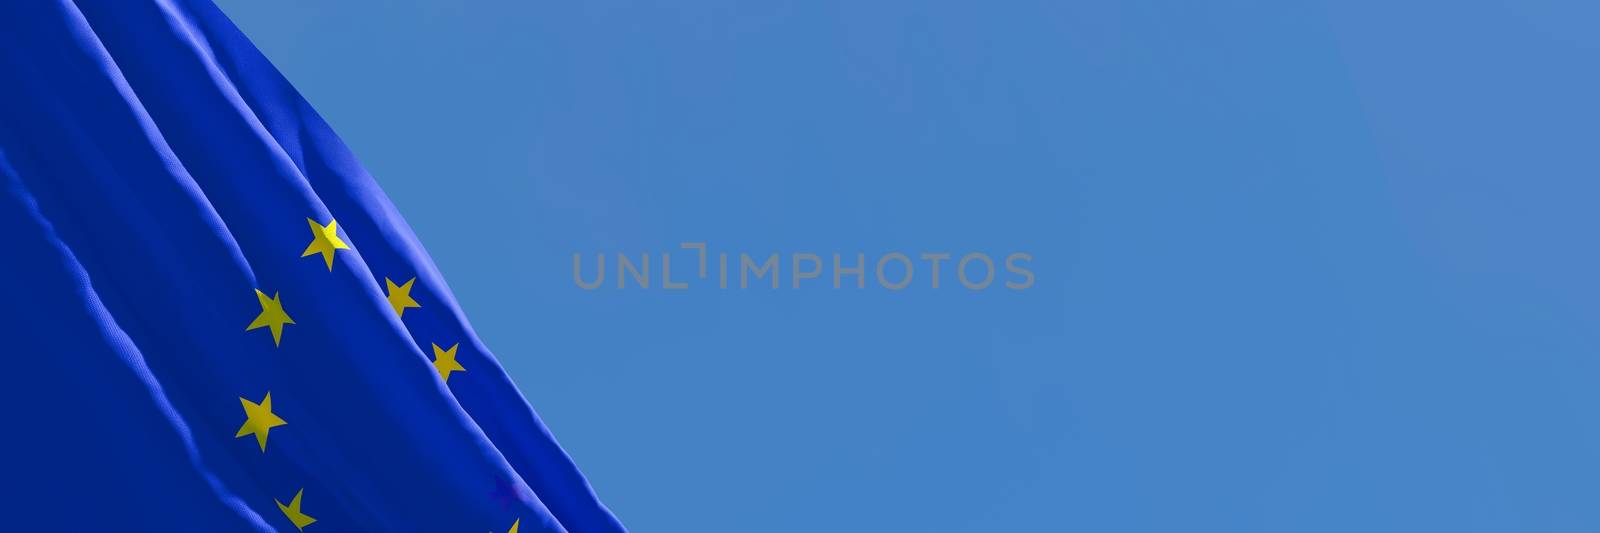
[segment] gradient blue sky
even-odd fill
[[[421,237],[479,331],[616,513],[636,531],[1097,531],[1592,531],[1600,528],[1600,238],[1600,54],[1597,4],[1572,0],[1433,2],[1255,1],[632,2],[219,0],[222,6],[354,148]],[[928,290],[581,291],[571,283],[571,253],[668,251],[684,240],[740,252],[1029,251],[1038,283],[1027,291]]]

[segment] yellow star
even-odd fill
[[[518,518],[511,527],[508,533],[518,533],[518,530],[520,522],[520,518]]]
[[[433,364],[443,380],[447,381],[451,372],[460,371],[464,372],[467,370],[459,364],[456,359],[456,354],[459,343],[446,350],[441,348],[436,344],[432,345],[435,358]]]
[[[264,452],[267,442],[269,430],[275,427],[286,425],[285,421],[273,413],[270,393],[269,391],[259,405],[241,397],[239,399],[248,418],[236,434],[236,438],[241,438],[247,435],[254,434],[262,452]]]
[[[277,292],[270,298],[257,288],[255,292],[262,311],[246,329],[248,331],[263,327],[270,327],[275,346],[279,345],[284,324],[295,324],[283,309]]]
[[[349,249],[348,245],[339,238],[337,231],[337,221],[330,219],[328,226],[323,226],[309,218],[307,219],[313,234],[313,240],[303,252],[302,257],[306,257],[316,253],[322,254],[329,271],[331,271],[334,258],[335,249]]]
[[[420,308],[421,306],[410,296],[410,292],[415,281],[415,277],[401,285],[397,285],[387,277],[385,279],[387,296],[387,300],[398,316],[403,317],[403,311],[407,308]]]
[[[316,519],[305,514],[301,510],[301,502],[303,494],[303,489],[300,489],[287,506],[281,502],[274,500],[280,510],[299,530],[303,531],[304,527],[317,521]]]

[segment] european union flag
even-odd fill
[[[0,530],[319,531],[618,531],[622,529],[471,329],[436,268],[384,194],[324,122],[236,28],[208,0],[7,0],[0,3],[0,345],[5,353],[3,498]]]

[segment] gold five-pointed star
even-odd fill
[[[460,343],[458,343],[447,350],[443,349],[436,344],[432,345],[435,358],[433,364],[443,380],[447,382],[451,372],[460,371],[464,372],[467,370],[456,361],[456,353]]]
[[[279,300],[279,294],[275,292],[271,298],[257,288],[255,292],[262,311],[246,329],[248,331],[263,327],[269,327],[273,337],[275,346],[279,345],[284,325],[296,323],[285,313]]]
[[[329,224],[325,226],[320,225],[312,219],[307,219],[313,234],[313,240],[303,252],[302,257],[306,257],[318,253],[322,254],[329,271],[331,271],[336,249],[349,249],[348,245],[339,238],[337,231],[337,221],[331,219]]]
[[[518,533],[518,530],[520,522],[520,518],[518,518],[511,527],[508,533]]]
[[[317,521],[316,519],[305,514],[301,510],[301,505],[303,493],[303,489],[300,489],[296,494],[288,505],[276,500],[274,500],[280,510],[299,530],[303,531],[304,527]]]
[[[407,308],[420,308],[421,306],[409,295],[416,278],[414,277],[409,280],[402,285],[396,285],[393,281],[386,277],[385,279],[387,296],[387,300],[398,316],[403,317],[403,311]]]
[[[270,393],[269,391],[259,405],[243,397],[239,398],[247,417],[247,419],[236,434],[236,438],[240,438],[254,434],[262,452],[266,449],[269,429],[288,424],[284,420],[273,413]]]

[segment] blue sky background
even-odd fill
[[[222,0],[218,1],[359,154],[426,244],[477,328],[616,513],[636,531],[1230,531],[1593,531],[1600,527],[1600,287],[1599,6],[1576,0],[1433,2],[1136,1],[631,2]],[[1028,291],[932,289],[582,291],[571,283],[571,253],[664,251],[688,240],[735,252],[1031,252],[1037,284]]]

